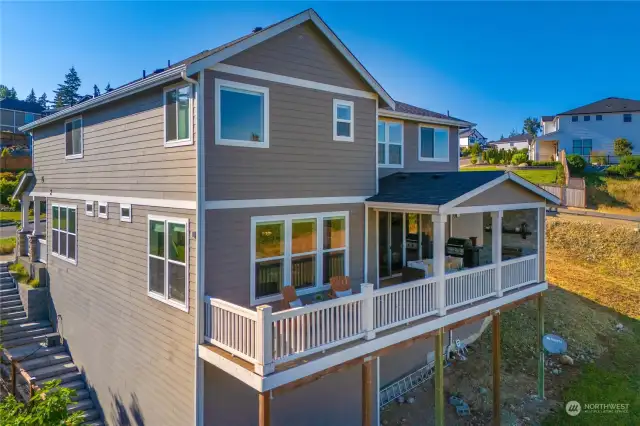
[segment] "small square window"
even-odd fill
[[[120,207],[120,220],[124,222],[132,222],[132,214],[131,205],[129,204],[121,204]]]
[[[578,122],[578,116],[572,116],[572,122]]]
[[[590,121],[590,117],[591,118],[589,115],[585,115],[583,119],[585,122]]]
[[[108,203],[106,202],[99,202],[98,217],[107,219],[108,217]]]
[[[333,141],[339,141],[354,142],[354,103],[350,101],[346,101],[335,99],[333,101]]]
[[[94,216],[94,202],[92,201],[86,201],[85,206],[85,214],[88,216]]]
[[[596,115],[596,121],[602,121],[602,117],[604,116],[600,115]]]
[[[65,122],[65,158],[70,159],[83,158],[83,124],[82,117],[76,117]]]
[[[632,115],[630,114],[623,114],[623,122],[632,122]]]

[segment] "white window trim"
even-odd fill
[[[147,266],[147,295],[154,299],[181,310],[185,312],[189,312],[189,273],[190,275],[189,266],[189,234],[189,220],[184,218],[178,218],[152,215],[148,215],[147,228],[147,250],[146,254]],[[169,252],[168,247],[169,236],[168,231],[168,223],[185,224],[185,303],[183,304],[168,298],[168,274],[167,269],[170,262],[182,265],[182,263],[168,259]],[[165,257],[161,258],[150,254],[150,221],[164,221],[165,225]],[[150,279],[149,258],[163,259],[165,268],[164,296],[150,291]]]
[[[84,125],[82,115],[76,116],[69,119],[65,120],[64,125],[65,149],[65,159],[79,159],[83,158],[84,148]],[[70,122],[77,121],[75,120],[80,120],[81,123],[80,128],[80,153],[76,154],[66,155],[66,125]]]
[[[52,220],[51,227],[52,235],[51,240],[50,251],[52,256],[65,261],[72,264],[77,265],[78,251],[78,211],[76,205],[70,205],[64,204],[52,203]],[[75,233],[71,233],[67,231],[61,231],[63,232],[68,235],[68,234],[75,235],[75,255],[76,259],[72,259],[68,257],[62,255],[53,251],[53,230],[57,230],[59,232],[58,237],[58,246],[60,241],[60,233],[61,229],[53,228],[53,207],[57,207],[59,212],[58,217],[58,227],[60,223],[60,208],[72,209],[75,210],[76,220],[76,228]],[[68,223],[68,216],[67,218],[67,225]],[[68,249],[68,243],[67,246]]]
[[[108,219],[108,204],[109,203],[100,201],[99,203],[98,201],[98,217],[101,218]],[[105,207],[105,213],[100,213],[100,207],[103,206]]]
[[[93,201],[85,201],[85,212],[86,216],[89,216],[94,217],[95,215],[95,202]],[[91,211],[87,210],[87,206],[91,206]]]
[[[257,148],[269,148],[269,136],[270,132],[269,127],[270,114],[269,101],[269,88],[220,79],[215,78],[215,85],[214,93],[215,101],[215,144],[218,145]],[[221,98],[220,93],[223,86],[244,91],[263,93],[263,116],[264,134],[262,142],[258,142],[221,138]]]
[[[354,102],[337,99],[333,99],[333,141],[354,142],[354,131],[355,113]],[[337,112],[338,106],[346,106],[350,107],[351,111],[351,120],[338,119]],[[337,122],[345,122],[350,124],[350,136],[337,136]]]
[[[178,83],[164,88],[163,91],[163,112],[164,110],[163,123],[164,145],[166,147],[173,147],[189,145],[193,144],[193,101],[193,88],[191,84]],[[188,138],[167,141],[166,125],[167,121],[167,112],[166,93],[171,91],[178,90],[185,87],[189,87],[189,123],[188,130],[189,134]],[[178,110],[176,107],[176,126],[178,126]]]
[[[285,230],[284,236],[285,246],[284,255],[260,260],[284,258],[283,276],[284,286],[290,286],[291,264],[291,245],[292,221],[298,219],[313,219],[317,220],[316,231],[316,254],[316,286],[302,289],[295,291],[300,296],[328,290],[331,285],[323,283],[323,254],[327,252],[345,250],[345,275],[349,277],[350,243],[349,211],[339,211],[331,212],[252,217],[251,222],[251,245],[250,268],[250,302],[251,306],[282,300],[282,294],[277,294],[256,298],[256,279],[255,274],[256,252],[256,225],[263,222],[271,222],[280,221],[284,222]],[[345,217],[345,248],[324,250],[323,241],[323,220],[332,217]]]
[[[421,124],[418,128],[418,160],[424,162],[450,162],[450,131],[449,127],[429,124],[430,125]],[[422,147],[421,140],[421,128],[431,128],[435,130],[445,130],[447,133],[447,158],[441,157],[435,157],[431,158],[422,156],[421,147]],[[434,154],[435,152],[435,134],[434,136]]]
[[[120,204],[120,221],[125,222],[131,223],[132,221],[132,209],[131,204]],[[129,215],[127,216],[126,217],[123,213],[123,209],[125,209],[125,208],[129,210]]]
[[[389,142],[389,126],[385,124],[385,142],[378,141],[378,136],[377,134],[378,128],[376,124],[376,140],[378,144],[384,144],[385,148],[385,163],[379,164],[378,163],[378,167],[385,168],[404,168],[404,122],[401,120],[396,120],[390,119],[384,118],[386,119],[379,119],[378,122],[391,123],[399,123],[401,127],[401,139],[400,143]],[[399,145],[401,148],[401,164],[389,164],[389,144],[394,145]],[[377,144],[376,147],[377,150]]]

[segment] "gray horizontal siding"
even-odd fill
[[[419,161],[419,147],[419,129],[420,123],[412,121],[404,121],[404,167],[400,169],[396,168],[379,168],[379,177],[381,178],[400,171],[411,172],[433,172],[454,171],[458,171],[459,144],[458,127],[449,127],[449,162],[439,162]]]
[[[349,237],[349,269],[352,283],[355,287],[363,281],[364,218],[364,204],[344,204],[342,205],[326,205],[218,210],[208,210],[206,214],[206,232],[205,293],[212,296],[237,304],[245,306],[250,306],[251,230],[251,218],[255,216],[284,215],[291,214],[349,211],[350,232]]]
[[[214,94],[215,78],[219,78],[266,87],[270,88],[270,147],[265,149],[215,145],[214,120],[207,120],[205,133],[206,173],[206,200],[325,197],[374,195],[375,189],[375,122],[376,100],[352,97],[216,72],[207,72],[205,78],[205,117],[214,117]],[[355,104],[355,142],[333,142],[333,99],[352,100]]]
[[[196,183],[196,152],[195,145],[168,148],[164,148],[164,126],[163,87],[157,87],[82,114],[83,122],[83,159],[65,159],[64,119],[34,130],[34,170],[37,180],[36,191],[59,193],[70,193],[195,201]],[[196,136],[196,103],[194,98],[192,123],[194,139]]]
[[[223,62],[233,65],[333,85],[372,92],[373,90],[339,52],[313,24],[307,22],[299,25],[272,38],[227,59]]]
[[[153,208],[137,205],[132,205],[132,223],[120,222],[119,204],[109,203],[109,219],[86,216],[84,201],[49,199],[47,205],[49,219],[53,202],[77,206],[78,265],[74,265],[51,255],[51,229],[48,225],[48,269],[50,276],[52,303],[55,313],[62,316],[62,329],[72,356],[96,393],[107,420],[112,424],[120,424],[118,411],[122,408],[130,418],[134,418],[134,406],[147,424],[170,425],[193,425],[194,362],[196,269],[196,240],[190,239],[189,275],[190,287],[189,291],[190,309],[188,313],[151,298],[147,294],[147,218],[148,214],[189,219],[189,231],[195,230],[195,211],[163,208]]]

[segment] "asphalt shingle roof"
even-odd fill
[[[640,101],[636,100],[613,97],[609,97],[562,113],[557,115],[571,115],[584,114],[607,113],[621,113],[640,112]]]
[[[451,120],[455,121],[459,121],[468,125],[466,121],[450,116],[415,106],[398,101],[396,101],[396,106],[395,111],[397,112],[410,114],[428,117]],[[386,107],[380,109],[385,110],[393,111],[390,107]]]
[[[36,103],[22,101],[22,100],[2,98],[0,101],[0,108],[26,112],[33,113],[42,113],[43,110],[42,106]]]
[[[483,171],[481,172],[444,172],[412,173],[398,172],[379,180],[379,193],[366,201],[377,202],[434,205],[443,205],[505,174],[503,171]]]
[[[490,142],[494,144],[498,143],[517,142],[527,141],[527,142],[532,140],[532,136],[526,133],[521,134],[505,138]]]
[[[542,122],[549,122],[554,120],[555,116],[542,116]]]

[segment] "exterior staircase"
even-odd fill
[[[82,374],[73,361],[71,356],[65,347],[61,345],[50,347],[43,346],[44,341],[51,338],[60,338],[49,321],[30,321],[27,317],[20,298],[17,286],[8,271],[8,265],[0,262],[0,321],[6,321],[6,325],[2,329],[2,334],[0,342],[4,348],[2,358],[7,361],[17,360],[20,366],[37,386],[41,386],[47,381],[59,379],[64,387],[76,390],[76,395],[73,399],[74,403],[69,405],[68,410],[72,412],[82,410],[86,426],[104,426],[99,412],[94,405]],[[2,364],[4,376],[8,377],[10,370],[10,366]]]

